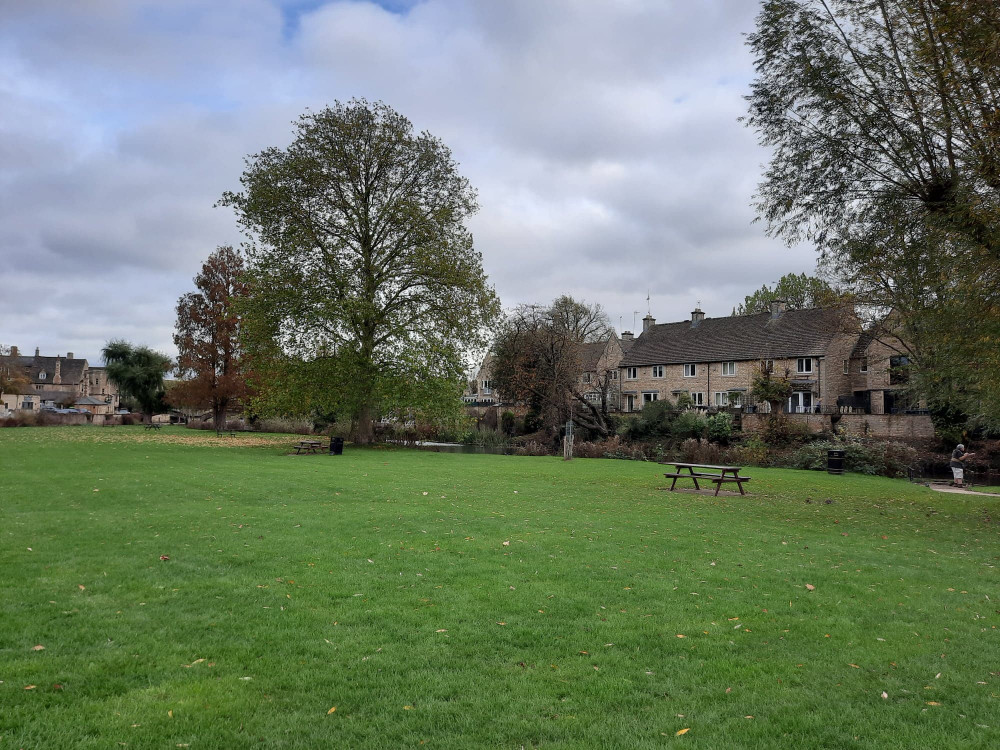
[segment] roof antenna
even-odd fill
[[[650,291],[648,288],[647,293],[647,315],[651,315],[650,296]]]

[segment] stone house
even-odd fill
[[[673,401],[685,393],[697,408],[752,406],[767,410],[767,404],[752,405],[750,393],[754,377],[763,365],[790,379],[794,390],[784,407],[792,414],[837,410],[839,398],[852,393],[849,366],[861,332],[857,319],[849,308],[827,308],[788,310],[783,302],[772,302],[771,311],[754,315],[706,318],[704,312],[695,308],[689,321],[657,325],[651,314],[643,319],[643,332],[620,362],[621,402],[623,411],[639,411],[645,403],[668,398]]]
[[[71,351],[65,356],[42,356],[37,347],[34,356],[22,356],[17,347],[12,347],[8,361],[21,368],[28,381],[27,392],[18,396],[7,394],[0,395],[5,407],[14,410],[38,410],[44,407],[78,407],[93,414],[110,414],[118,409],[120,400],[117,388],[109,381],[105,367],[91,367],[85,358],[75,358]],[[92,401],[103,403],[102,407]]]
[[[910,363],[909,350],[901,340],[889,333],[882,334],[866,331],[860,335],[852,351],[850,359],[843,364],[850,377],[850,395],[840,400],[846,411],[874,414],[899,414],[924,411],[925,403],[910,392],[908,367]]]
[[[606,401],[608,411],[616,411],[620,408],[621,396],[620,365],[626,351],[632,348],[634,340],[631,332],[623,332],[621,339],[613,333],[607,340],[584,344],[581,348],[581,372],[578,388],[586,400],[595,403],[600,403],[602,399]]]

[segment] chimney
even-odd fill
[[[73,352],[67,352],[67,359],[74,359],[74,356]]]
[[[40,356],[40,351],[39,347],[36,347],[35,352],[35,356],[36,358]]]
[[[19,355],[19,350],[17,346],[11,346],[10,351],[11,356],[14,357],[18,357]]]
[[[705,316],[704,312],[699,308],[701,307],[696,307],[694,311],[692,311],[691,316],[691,327],[696,327],[704,320]]]
[[[55,371],[53,379],[53,384],[62,384],[61,375],[61,358],[57,357],[55,363]]]
[[[622,341],[634,341],[634,334],[630,331],[623,331],[620,337]]]
[[[651,314],[647,314],[643,319],[643,333],[646,333],[656,323],[655,318],[652,317]]]
[[[786,300],[777,299],[770,302],[771,319],[777,319],[787,310]]]

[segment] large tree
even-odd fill
[[[499,313],[499,303],[487,280],[465,221],[477,208],[475,192],[460,172],[447,146],[427,132],[415,133],[410,121],[384,104],[353,100],[301,116],[288,148],[270,148],[248,158],[239,193],[225,193],[221,203],[233,207],[252,244],[248,247],[250,293],[243,308],[248,343],[265,395],[272,395],[271,408],[349,413],[355,422],[355,440],[364,443],[373,440],[372,418],[387,412],[440,412],[459,409],[465,353],[482,345],[490,323]]]
[[[170,358],[145,346],[134,345],[124,340],[111,340],[104,348],[102,352],[109,380],[116,385],[122,398],[132,401],[138,406],[147,422],[151,420],[152,415],[164,407],[164,376],[173,367]]]
[[[496,389],[507,399],[526,402],[541,416],[543,425],[555,436],[557,428],[570,419],[604,438],[612,432],[608,414],[608,392],[614,386],[610,372],[597,373],[597,382],[585,386],[580,382],[583,371],[582,355],[584,344],[607,341],[613,333],[608,317],[599,304],[589,305],[564,295],[548,306],[521,305],[502,324],[494,344],[493,378]],[[597,403],[587,399],[586,392],[597,389],[603,396]]]
[[[991,0],[766,0],[749,43],[756,57],[757,76],[751,89],[749,123],[773,154],[758,195],[758,209],[773,233],[791,242],[807,239],[816,243],[825,262],[877,321],[891,321],[893,331],[912,349],[915,378],[931,401],[945,399],[975,421],[1000,425],[1000,382],[977,362],[1000,360],[1000,300],[995,288],[979,281],[1000,276],[1000,6]]]
[[[750,295],[746,296],[743,303],[734,309],[734,315],[750,315],[768,311],[772,301],[780,300],[785,302],[789,309],[805,309],[835,304],[838,299],[837,293],[827,282],[822,279],[804,274],[789,273],[781,277],[773,286],[765,285]]]
[[[230,406],[243,400],[247,393],[246,376],[243,369],[239,316],[236,310],[236,302],[247,294],[248,288],[242,277],[245,271],[243,259],[231,246],[222,246],[211,254],[194,280],[198,291],[185,294],[179,300],[176,308],[177,316],[174,340],[178,350],[177,373],[184,379],[169,391],[168,400],[175,405],[207,407],[212,409],[216,431],[224,430]]]

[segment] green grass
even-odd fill
[[[468,747],[747,748],[985,748],[1000,745],[999,518],[992,498],[945,495],[899,480],[780,470],[749,470],[751,496],[720,498],[668,492],[655,464],[352,449],[342,457],[286,455],[296,436],[219,438],[194,431],[84,428],[0,429],[0,748]]]

